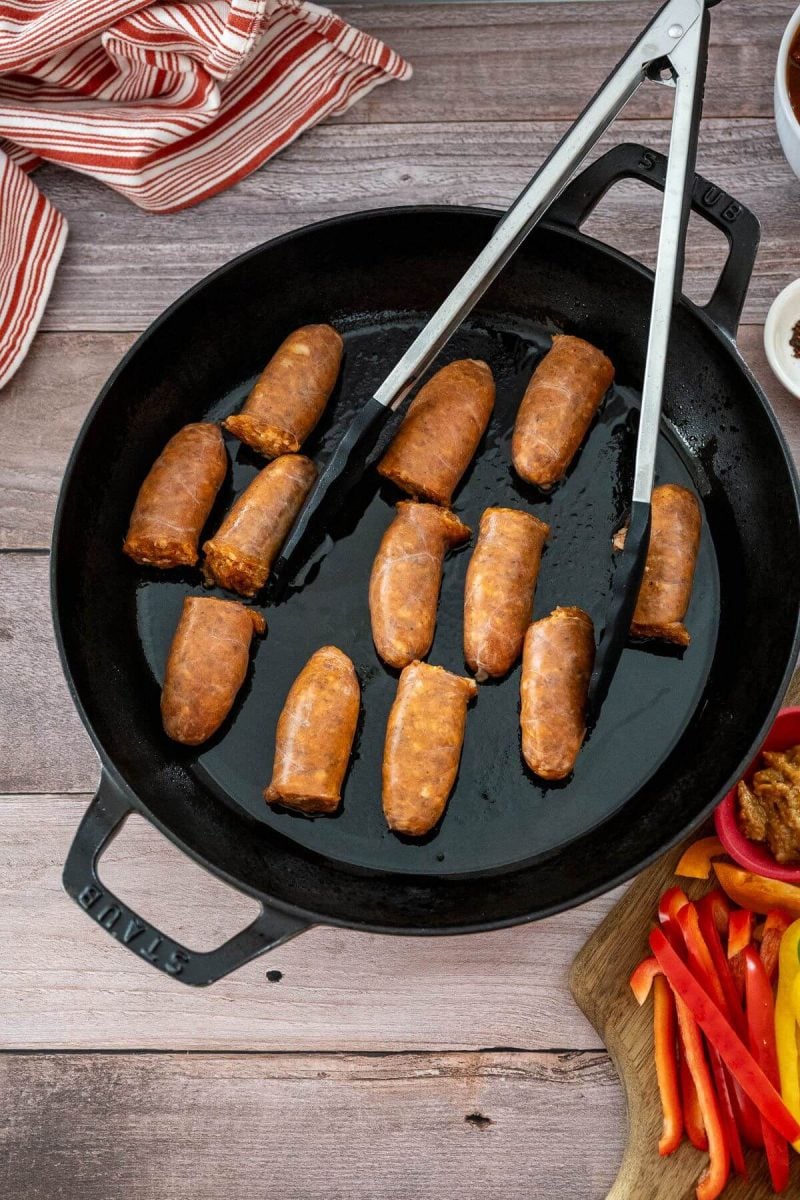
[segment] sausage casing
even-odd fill
[[[353,664],[347,655],[334,646],[325,646],[313,654],[293,683],[278,721],[272,779],[264,794],[268,804],[278,803],[308,813],[331,813],[339,807],[342,783],[347,769],[360,711],[360,686]]]
[[[149,472],[139,491],[123,546],[124,552],[138,563],[163,568],[194,565],[197,561],[199,537],[227,472],[227,455],[219,426],[209,423],[193,423],[185,426],[171,438]]]
[[[532,614],[534,594],[543,548],[549,532],[549,526],[532,514],[510,508],[492,507],[485,510],[481,517],[477,541],[466,574],[464,613],[464,652],[467,665],[479,682],[506,674],[518,659]]]
[[[661,639],[681,646],[689,646],[691,636],[683,623],[690,602],[701,533],[701,514],[698,500],[690,490],[675,484],[665,484],[654,489],[651,502],[651,533],[644,573],[631,626],[631,634],[636,637]],[[627,530],[620,530],[614,538],[614,549],[622,550]]]
[[[213,583],[246,596],[253,596],[266,584],[272,564],[284,541],[317,475],[315,465],[303,455],[282,455],[264,467],[235,502],[212,538],[205,542],[203,572],[207,583]]]
[[[567,777],[573,768],[585,736],[586,704],[595,651],[593,624],[587,613],[577,607],[558,607],[548,616],[532,624],[525,637],[521,685],[521,714],[522,754],[529,768],[540,777],[549,780],[559,780]]]
[[[396,505],[397,515],[384,534],[372,567],[369,590],[369,603],[373,637],[378,654],[390,667],[401,668],[427,654],[433,641],[445,554],[450,549],[468,540],[471,532],[451,511],[432,504],[402,501]]]
[[[161,698],[161,711],[164,730],[170,738],[187,745],[197,745],[208,739],[220,726],[230,711],[247,672],[253,634],[263,634],[266,627],[264,619],[258,612],[237,602],[207,597],[190,596],[185,599],[181,615],[169,652]]]
[[[402,671],[387,725],[382,772],[383,783],[382,802],[388,826],[395,831],[411,836],[422,836],[434,827],[442,815],[456,779],[463,745],[467,707],[478,691],[474,680],[453,674],[440,667],[414,661]]]
[[[298,451],[319,420],[336,383],[342,359],[343,343],[337,331],[328,324],[303,326],[290,334],[275,353],[256,382],[240,412],[230,416],[222,423],[231,433],[267,458]]]
[[[543,489],[549,489],[563,477],[582,442],[605,394],[614,379],[614,366],[601,351],[582,339],[567,335],[556,335],[550,350],[539,363],[525,391],[516,419],[512,440],[512,459],[516,472],[526,481]]]
[[[454,362],[439,370],[422,388],[411,404],[397,432],[378,466],[378,472],[412,496],[449,506],[456,486],[469,465],[488,423],[495,402],[495,385],[491,369],[483,361],[466,359]]]

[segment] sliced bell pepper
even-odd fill
[[[683,1120],[679,1089],[676,1052],[676,1014],[674,997],[666,980],[660,972],[653,982],[654,1005],[653,1009],[655,1065],[662,1107],[663,1121],[662,1131],[659,1141],[659,1154],[664,1157],[674,1152],[681,1143],[683,1131]]]
[[[779,1076],[774,1019],[774,1007],[772,989],[763,962],[752,945],[745,950],[746,988],[746,1006],[750,1047],[756,1060],[772,1084],[779,1085]],[[765,1149],[774,1192],[780,1193],[787,1187],[789,1179],[789,1153],[788,1142],[762,1116],[762,1127]]]
[[[675,997],[677,1015],[687,1064],[694,1083],[708,1141],[709,1155],[709,1165],[700,1178],[696,1187],[696,1200],[716,1200],[724,1189],[728,1179],[730,1168],[728,1143],[704,1049],[700,1030],[686,1002],[677,993]],[[667,949],[680,961],[660,930],[656,930]]]
[[[772,909],[767,915],[763,931],[760,948],[760,955],[768,976],[770,983],[774,983],[778,969],[780,946],[784,934],[792,922],[791,914],[782,909]]]
[[[639,963],[631,975],[629,984],[640,1007],[644,1004],[650,992],[655,976],[664,974],[656,959],[651,956]]]
[[[800,887],[781,881],[767,878],[754,874],[728,863],[716,861],[713,865],[713,869],[726,894],[736,903],[754,912],[765,914],[776,907],[786,909],[794,919],[800,918]]]
[[[743,908],[731,910],[728,926],[728,933],[727,956],[732,959],[749,945],[752,940],[753,932],[753,915],[750,910]]]
[[[800,1125],[783,1103],[778,1093],[725,1017],[670,944],[662,930],[654,928],[649,935],[650,946],[677,998],[684,1002],[711,1044],[717,1049],[726,1065],[760,1112],[780,1134],[793,1142],[800,1137]]]
[[[729,1020],[742,1039],[746,1037],[747,1029],[742,1000],[743,990],[739,989],[731,971],[731,965],[725,955],[715,916],[722,909],[725,914],[729,911],[726,900],[720,891],[716,890],[703,896],[697,904],[699,926],[709,952],[726,1001],[726,1012]],[[756,1109],[736,1081],[730,1080],[730,1091],[737,1128],[741,1136],[748,1145],[755,1148],[763,1145],[760,1119]],[[742,1173],[738,1162],[736,1138],[731,1137],[731,1153],[735,1168]],[[742,985],[744,976],[742,963]]]
[[[710,909],[713,920],[720,938],[727,940],[729,924],[731,913],[731,906],[727,897],[720,887],[715,887],[712,891],[703,896],[698,905],[702,903],[704,907]]]
[[[713,836],[700,839],[688,847],[684,852],[675,869],[675,874],[679,876],[702,879],[708,879],[711,872],[711,863],[713,858],[725,856],[726,851],[719,839]]]
[[[697,1092],[686,1057],[686,1052],[681,1031],[679,1026],[678,1036],[679,1078],[680,1082],[683,1116],[686,1133],[691,1143],[697,1150],[704,1152],[708,1150],[708,1142]]]
[[[800,919],[789,927],[782,938],[780,948],[778,986],[775,1004],[775,1028],[782,1097],[788,1109],[800,1122],[800,1064],[797,1041],[797,1025],[792,1000],[793,989],[800,974]],[[800,1141],[794,1141],[794,1147],[800,1154]]]
[[[741,1013],[738,996],[734,995],[733,1007],[731,1007],[708,946],[701,931],[698,910],[692,902],[678,910],[677,922],[682,934],[688,957],[688,965],[699,981],[734,1028],[738,1028],[740,1024],[737,1012]],[[739,1129],[734,1103],[733,1090],[729,1085],[724,1065],[717,1049],[709,1045],[709,1060],[716,1087],[721,1116],[725,1129],[732,1162],[738,1173],[744,1175],[746,1171]],[[711,932],[719,943],[719,937],[712,921]],[[727,965],[719,944],[719,950],[727,973]]]
[[[676,919],[678,911],[689,903],[688,898],[680,887],[674,886],[665,891],[659,899],[658,912],[658,918],[662,925],[671,919]]]

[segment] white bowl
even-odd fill
[[[796,32],[800,26],[800,6],[787,24],[781,43],[776,68],[774,90],[774,108],[778,135],[786,158],[795,174],[800,178],[800,123],[794,113],[789,97],[787,83],[787,70],[790,45]]]
[[[800,278],[787,285],[771,305],[764,327],[764,343],[766,356],[773,371],[782,384],[794,395],[800,399],[800,358],[796,357],[790,345],[790,340],[794,326],[800,321]]]

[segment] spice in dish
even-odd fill
[[[783,751],[764,751],[762,755],[764,766],[755,772],[750,785],[743,781],[739,783],[737,791],[739,824],[743,834],[752,841],[766,842],[776,861],[781,864],[800,863],[800,744]]]
[[[792,329],[791,335],[789,340],[789,344],[795,358],[800,358],[800,319],[794,325]]]

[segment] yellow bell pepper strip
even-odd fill
[[[678,1000],[683,1002],[702,1030],[711,1045],[717,1049],[726,1065],[760,1112],[781,1135],[793,1142],[800,1137],[800,1124],[783,1103],[780,1096],[725,1017],[671,945],[661,929],[656,928],[651,931],[649,938],[650,946]],[[681,1004],[678,1005],[679,1022],[681,1017]]]
[[[746,1007],[750,1048],[755,1058],[772,1084],[779,1085],[779,1078],[774,1019],[774,1004],[772,990],[763,962],[754,947],[750,946],[745,951]],[[762,1129],[765,1149],[774,1193],[784,1192],[789,1180],[789,1152],[787,1140],[776,1132],[766,1119],[762,1117]]]
[[[774,983],[777,975],[780,946],[784,934],[792,921],[790,914],[782,909],[773,909],[767,915],[762,935],[760,949],[760,956],[766,970],[770,983]]]
[[[740,909],[732,910],[729,918],[727,955],[729,959],[733,959],[751,943],[753,934],[753,913],[747,909]]]
[[[784,934],[780,944],[778,986],[775,1007],[775,1028],[782,1098],[786,1106],[800,1123],[800,1063],[796,1036],[797,1024],[792,1000],[794,987],[800,976],[800,919],[791,924]],[[800,1154],[800,1140],[794,1139],[793,1146]]]
[[[725,856],[727,852],[718,838],[713,836],[700,839],[688,847],[677,864],[674,872],[677,876],[701,879],[708,879],[711,873],[712,859]]]
[[[779,880],[769,879],[746,871],[729,863],[714,862],[713,869],[719,882],[730,899],[742,907],[761,914],[767,914],[771,909],[778,908],[786,909],[794,920],[800,918],[800,887]]]
[[[654,1006],[653,1011],[655,1064],[663,1117],[662,1132],[658,1142],[659,1155],[666,1156],[673,1153],[681,1143],[683,1132],[683,1117],[679,1089],[676,1050],[676,1013],[674,995],[664,976],[660,973],[653,981]]]

